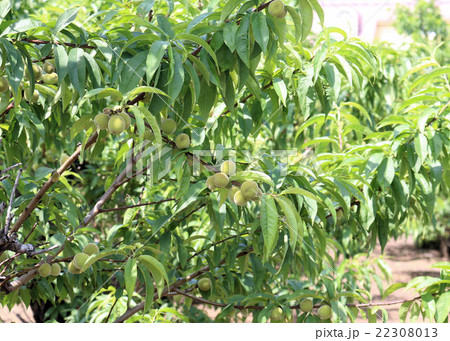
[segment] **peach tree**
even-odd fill
[[[125,3],[106,1],[78,1],[85,6],[60,10],[68,4],[48,0],[42,13],[35,13],[32,4],[20,7],[14,1],[4,0],[0,2],[0,120],[0,214],[0,303],[10,307],[19,302],[45,307],[45,320],[75,322],[187,321],[191,322],[236,320],[316,322],[320,321],[353,322],[359,315],[371,321],[388,318],[382,304],[372,301],[374,282],[383,297],[405,285],[382,286],[391,274],[382,259],[370,260],[365,257],[377,244],[384,248],[388,240],[406,233],[411,218],[435,227],[435,198],[448,193],[449,67],[440,65],[432,55],[420,60],[401,51],[390,52],[347,36],[340,28],[323,28],[324,14],[317,0],[275,1],[138,1]],[[448,264],[442,263],[442,277],[410,284],[421,294],[403,303],[402,312],[440,322],[448,317]],[[313,21],[322,29],[311,39]]]

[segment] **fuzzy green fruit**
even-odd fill
[[[209,291],[211,288],[211,282],[209,278],[203,278],[199,280],[198,285],[199,289],[202,291]]]
[[[240,190],[239,187],[235,186],[234,186],[229,190],[228,195],[228,199],[232,202],[234,203],[234,197],[236,193]]]
[[[47,73],[49,74],[54,72],[55,70],[55,68],[53,64],[47,61],[43,64],[43,70]]]
[[[67,154],[63,153],[60,158],[60,165],[62,166],[69,158],[69,156]]]
[[[31,92],[31,88],[26,88],[24,92],[24,97],[26,101],[30,103],[34,103],[38,101],[39,97],[39,92],[35,89],[32,94]]]
[[[313,307],[313,303],[312,299],[308,298],[304,298],[300,303],[300,309],[301,311],[306,313],[312,311]]]
[[[214,183],[214,176],[209,176],[206,181],[206,185],[209,190],[214,191],[217,187]]]
[[[145,139],[143,140],[153,141],[154,139],[155,138],[153,133],[151,129],[147,128],[146,127],[143,138]]]
[[[36,81],[40,80],[42,76],[42,68],[38,65],[33,63],[32,68],[34,75],[34,77]],[[30,74],[27,69],[26,76],[29,79],[27,80],[31,80],[31,78]]]
[[[226,187],[229,183],[229,179],[227,175],[224,173],[215,173],[217,174],[213,175],[213,182],[216,187],[222,188]]]
[[[60,176],[60,174],[56,171],[54,171],[51,176],[50,178],[52,182],[57,182],[59,180]]]
[[[50,275],[51,273],[51,265],[48,263],[43,263],[39,268],[39,275],[42,277],[46,277]]]
[[[260,192],[258,187],[257,183],[251,180],[247,181],[245,181],[241,186],[241,191],[243,195],[244,195],[246,199],[253,199],[257,197],[259,192]]]
[[[287,10],[285,9],[284,8],[284,12],[278,16],[277,17],[281,19],[285,18],[287,14]]]
[[[80,274],[81,272],[75,265],[73,261],[71,261],[68,266],[68,269],[69,273],[74,274]]]
[[[284,4],[282,0],[275,0],[271,2],[268,7],[269,14],[276,17],[283,15],[285,8]]]
[[[48,84],[53,85],[58,83],[58,75],[54,72],[46,74],[45,73],[42,77],[44,84]]]
[[[240,206],[244,206],[246,205],[248,201],[242,193],[241,189],[240,191],[239,189],[235,194],[233,200],[236,205]]]
[[[85,253],[79,253],[75,255],[73,259],[74,266],[79,269],[81,269],[84,265],[89,257],[90,256]]]
[[[61,272],[61,268],[59,264],[55,263],[51,265],[51,275],[54,276],[59,276],[60,272]]]
[[[284,317],[284,313],[282,309],[283,308],[277,307],[273,309],[271,313],[271,318],[272,322],[278,322],[282,321]]]
[[[88,254],[86,255],[90,255],[89,256],[99,252],[99,248],[98,248],[97,244],[93,243],[88,243],[83,249],[83,253]]]
[[[120,112],[119,115],[124,119],[125,123],[125,129],[128,129],[131,124],[131,119],[129,115],[125,112]]]
[[[9,90],[9,84],[6,78],[2,77],[0,77],[0,93],[4,93]]]
[[[185,149],[189,147],[190,143],[190,138],[187,134],[183,133],[182,133],[178,135],[175,140],[175,143],[178,149]]]
[[[321,320],[326,320],[330,318],[332,313],[331,308],[329,305],[321,305],[323,306],[319,307],[318,312],[317,310],[318,315]]]
[[[161,125],[161,129],[165,134],[169,135],[173,134],[176,130],[177,129],[177,125],[175,121],[174,120],[169,118],[170,119],[166,119],[162,120]]]
[[[236,165],[233,161],[229,160],[225,161],[224,161],[221,166],[221,171],[226,174],[229,175],[233,175],[236,171]]]
[[[122,116],[118,115],[112,115],[109,120],[108,123],[108,129],[111,134],[115,134],[118,135],[122,133],[125,129],[126,124],[124,119]]]
[[[108,123],[110,118],[107,114],[101,113],[100,113],[95,116],[94,120],[95,126],[96,124],[97,129],[102,130],[106,130],[108,127]]]

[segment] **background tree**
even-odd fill
[[[334,28],[324,28],[308,49],[303,43],[310,33],[314,13],[322,24],[325,15],[316,0],[300,0],[295,7],[277,1],[144,2],[123,4],[95,1],[81,11],[76,7],[59,14],[61,6],[49,7],[44,20],[33,14],[33,3],[19,9],[14,2],[3,1],[0,39],[3,82],[1,101],[2,221],[0,240],[0,300],[4,305],[46,303],[44,319],[82,322],[179,320],[192,322],[209,320],[197,304],[219,308],[216,322],[251,317],[255,321],[354,321],[360,313],[371,321],[388,316],[382,305],[371,301],[370,287],[373,280],[385,296],[403,285],[393,285],[385,291],[377,267],[387,279],[390,274],[381,260],[369,261],[361,255],[405,233],[412,217],[428,224],[435,222],[435,197],[448,191],[448,113],[449,69],[431,57],[421,61],[386,49],[373,47]],[[448,264],[441,264],[443,277],[413,284],[421,295],[405,301],[403,310],[440,322],[447,320]]]

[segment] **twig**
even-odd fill
[[[118,301],[118,299],[116,298],[112,306],[111,307],[110,311],[109,311],[108,315],[105,320],[105,323],[107,323],[111,315],[114,308]]]
[[[79,44],[63,42],[55,41],[49,41],[45,40],[33,39],[25,38],[27,39],[21,39],[20,41],[24,42],[28,42],[34,44],[51,44],[62,45],[72,47],[84,48],[91,49],[97,49],[95,48],[97,47],[86,44],[79,45]],[[18,40],[12,39],[13,42],[15,42]]]
[[[18,163],[13,165],[9,167],[8,167],[5,169],[1,171],[0,170],[0,174],[6,173],[8,171],[14,168],[23,165],[20,163]]]
[[[108,209],[100,209],[100,213],[115,211],[124,210],[137,207],[153,205],[162,203],[177,200],[174,198],[169,198],[171,199],[166,199],[158,201],[146,203],[144,203],[132,205],[120,207]]]

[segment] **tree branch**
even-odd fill
[[[24,39],[19,40],[21,41],[39,45],[40,44],[52,44],[61,45],[65,46],[82,48],[91,49],[97,49],[95,48],[97,47],[86,44],[79,45],[79,44],[63,42],[55,41],[42,40],[36,39],[31,39],[28,38]],[[11,41],[15,42],[18,41],[14,39]]]
[[[137,207],[153,205],[176,200],[175,198],[169,198],[171,199],[166,199],[158,201],[146,203],[144,203],[132,205],[120,207],[108,209],[100,209],[100,213],[116,211],[130,209],[128,208],[133,208]]]

